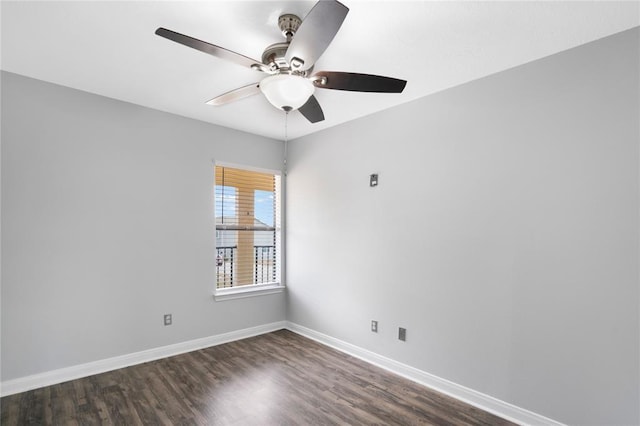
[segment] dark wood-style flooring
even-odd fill
[[[297,425],[351,424],[356,425],[411,425],[422,424],[445,425],[508,425],[512,423],[448,397],[350,356],[286,330],[263,335],[88,377],[1,398],[1,425],[93,425],[102,424],[125,425]]]

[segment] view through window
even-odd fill
[[[217,289],[260,284],[277,283],[279,279],[279,255],[280,247],[279,198],[280,176],[272,174],[222,166],[215,166],[216,263]]]

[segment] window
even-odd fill
[[[272,173],[216,165],[215,171],[216,277],[216,296],[245,294],[249,292],[271,290],[280,286],[280,266],[281,250],[280,227],[280,175]]]

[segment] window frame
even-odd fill
[[[284,173],[280,170],[256,167],[240,164],[217,161],[213,161],[213,165],[212,169],[213,175],[212,198],[213,216],[213,239],[214,253],[217,253],[216,234],[217,230],[216,225],[217,221],[216,212],[216,184],[215,179],[216,167],[222,167],[233,168],[253,172],[270,174],[279,177],[279,183],[275,197],[274,203],[277,211],[279,211],[280,220],[276,219],[275,227],[276,239],[276,281],[271,283],[250,284],[233,287],[222,288],[218,288],[217,278],[214,278],[214,300],[221,301],[281,293],[286,287],[283,281],[283,275],[285,258],[284,253],[284,177]],[[212,257],[212,265],[215,265],[215,256]]]

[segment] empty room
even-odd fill
[[[280,1],[4,1],[0,3],[1,236],[0,417],[2,425],[179,424],[208,425],[640,425],[640,2],[634,1]]]

